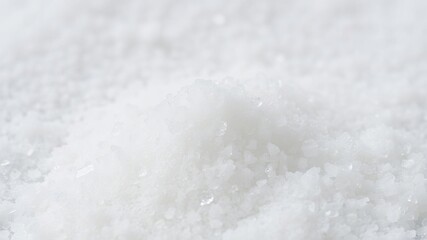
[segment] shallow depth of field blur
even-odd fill
[[[427,237],[427,1],[423,0],[214,0],[72,0],[0,0],[0,240],[168,240],[172,239],[277,240],[421,240]]]

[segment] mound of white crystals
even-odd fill
[[[197,239],[254,240],[427,240],[427,30],[427,0],[321,0],[0,0],[0,240],[193,240]]]
[[[219,82],[199,81],[179,91],[162,102],[147,109],[145,104],[128,96],[114,105],[87,114],[84,121],[74,125],[66,145],[54,151],[50,161],[41,164],[52,170],[39,182],[16,187],[15,220],[11,227],[15,239],[281,239],[359,239],[409,239],[426,232],[422,222],[426,213],[427,195],[424,184],[424,178],[419,169],[425,165],[421,154],[410,154],[413,150],[405,141],[418,142],[404,131],[378,124],[363,130],[354,125],[349,128],[340,122],[347,118],[336,115],[337,104],[323,100],[319,96],[292,85],[285,85],[278,81],[245,81],[244,85],[229,80]]]
[[[94,116],[75,126],[66,146],[56,150],[48,163],[54,166],[43,182],[16,190],[25,191],[28,197],[18,199],[16,215],[20,216],[12,227],[17,239],[28,237],[36,239],[113,239],[117,237],[124,239],[207,239],[221,237],[225,232],[233,237],[233,230],[243,220],[258,216],[262,207],[278,199],[285,188],[289,173],[322,165],[322,159],[311,159],[316,150],[312,145],[317,144],[316,140],[325,135],[328,123],[322,118],[315,106],[294,88],[280,86],[272,83],[265,86],[252,86],[227,83],[217,84],[202,81],[182,90],[175,96],[169,98],[153,109],[143,112],[137,106],[145,104],[137,101],[134,106],[118,104],[97,112]]]

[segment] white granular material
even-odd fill
[[[0,240],[168,240],[173,239],[276,240],[341,239],[386,240],[427,239],[427,0],[374,0],[347,1],[335,0],[265,0],[182,0],[71,1],[61,0],[0,0]]]

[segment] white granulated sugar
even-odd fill
[[[277,0],[185,1],[155,0],[98,1],[34,0],[0,0],[0,240],[152,240],[175,239],[274,240],[341,239],[386,240],[427,239],[427,0],[374,0],[348,1]]]

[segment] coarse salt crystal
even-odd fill
[[[84,176],[92,172],[93,170],[94,172],[94,166],[91,164],[87,166],[78,170],[76,174],[76,178],[79,178]]]

